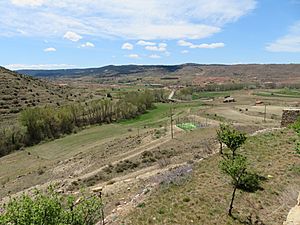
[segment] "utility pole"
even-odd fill
[[[264,122],[266,122],[266,117],[267,109],[267,105],[265,103],[264,114]]]
[[[171,105],[170,110],[170,119],[171,133],[171,138],[173,139],[174,138],[173,127],[173,110]]]

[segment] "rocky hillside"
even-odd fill
[[[27,107],[32,107],[42,105],[59,105],[65,102],[74,100],[70,93],[70,88],[52,84],[48,81],[43,80],[34,78],[11,71],[4,68],[0,66],[0,117],[10,114],[14,114],[19,112],[23,109]]]

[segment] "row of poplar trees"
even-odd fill
[[[73,104],[57,108],[48,106],[44,107],[29,108],[21,112],[20,120],[21,124],[19,125],[15,125],[0,131],[0,157],[5,155],[24,146],[30,146],[47,139],[54,139],[59,137],[63,134],[69,134],[73,132],[78,128],[90,125],[116,122],[121,120],[133,118],[141,114],[154,107],[155,102],[163,101],[164,95],[157,91],[145,90],[147,91],[131,92],[124,95],[123,98],[114,100],[110,98],[101,99],[88,102],[81,104]]]

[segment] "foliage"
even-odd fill
[[[250,172],[246,171],[246,173],[241,177],[240,182],[238,185],[238,189],[240,189],[244,191],[250,192],[254,192],[262,188],[260,186],[261,181],[265,179],[264,177],[260,176],[255,173]]]
[[[235,157],[236,153],[236,150],[244,144],[247,138],[245,134],[235,129],[230,127],[230,126],[225,124],[221,124],[220,127],[220,128],[217,132],[217,138],[220,143],[223,143],[228,147],[232,154],[232,157]]]
[[[246,174],[247,165],[248,165],[246,157],[239,155],[234,158],[226,158],[222,160],[220,164],[220,168],[222,171],[223,172],[228,175],[232,178],[232,184],[234,187],[238,187],[241,183],[241,180],[242,176]]]
[[[92,225],[99,221],[102,216],[101,210],[103,206],[101,199],[95,196],[81,196],[80,200],[75,200],[74,196],[64,196],[56,193],[51,186],[45,193],[38,191],[32,196],[24,194],[20,197],[11,199],[7,204],[3,205],[3,211],[0,215],[0,224],[23,225],[41,225],[39,224],[48,225]]]
[[[20,118],[21,126],[17,126],[10,128],[2,128],[0,131],[0,156],[5,155],[24,146],[30,146],[38,143],[44,140],[58,138],[64,134],[69,134],[75,131],[77,128],[95,124],[110,123],[126,119],[134,118],[150,109],[154,108],[154,102],[163,100],[163,93],[156,91],[144,90],[146,91],[130,92],[121,99],[117,100],[113,100],[108,98],[87,102],[84,104],[73,104],[57,108],[49,106],[43,107],[29,108],[23,111]]]
[[[233,190],[230,205],[228,212],[229,215],[232,216],[233,203],[235,198],[236,190],[239,189],[244,191],[253,192],[259,189],[260,185],[260,181],[259,176],[255,174],[247,171],[248,167],[248,163],[246,157],[239,154],[236,154],[236,150],[244,144],[246,140],[246,136],[242,133],[233,128],[232,128],[227,125],[221,124],[220,128],[217,132],[217,137],[220,143],[225,143],[230,150],[231,150],[232,154],[228,155],[221,160],[220,167],[221,171],[231,177],[231,181],[233,188]]]

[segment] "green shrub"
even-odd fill
[[[48,225],[95,225],[102,217],[101,209],[103,207],[101,199],[96,196],[81,196],[80,200],[75,200],[74,196],[66,196],[56,193],[53,188],[50,188],[44,193],[37,191],[33,196],[25,194],[20,197],[11,199],[8,203],[2,206],[3,210],[0,216],[0,224],[23,225],[41,225],[39,224]]]

